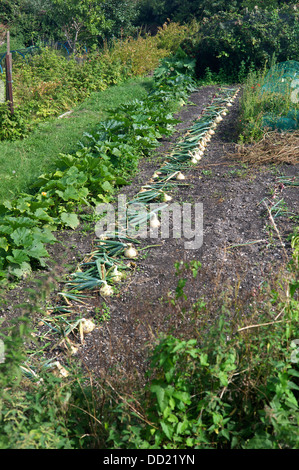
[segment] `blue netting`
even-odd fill
[[[263,117],[263,126],[273,130],[288,131],[299,129],[299,62],[293,60],[277,64],[271,68],[265,78],[264,84],[261,90],[264,93],[271,94],[272,98],[278,102],[282,99],[288,104],[286,108],[281,110],[281,113],[277,112],[276,114],[272,113],[265,114]]]
[[[13,58],[20,56],[25,60],[27,61],[28,60],[28,56],[31,56],[39,52],[42,49],[38,46],[30,46],[30,47],[22,49],[14,50],[11,51]],[[58,42],[50,44],[45,41],[44,45],[46,46],[49,45],[54,48],[58,50],[66,51],[68,57],[72,54],[72,50],[68,42]],[[0,55],[0,72],[3,73],[4,71],[4,60],[7,53],[5,52],[1,54]],[[86,54],[88,53],[87,47],[85,46],[81,46],[83,47]]]

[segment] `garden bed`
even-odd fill
[[[77,311],[82,317],[89,318],[96,322],[97,328],[85,336],[74,359],[97,375],[109,374],[118,376],[123,374],[130,379],[138,374],[142,378],[147,368],[148,349],[162,332],[192,337],[194,324],[185,313],[201,298],[210,303],[208,325],[216,321],[221,305],[231,305],[231,310],[226,314],[233,319],[241,304],[249,305],[258,298],[263,289],[285,271],[285,266],[291,251],[287,237],[293,232],[294,226],[293,214],[298,214],[297,187],[287,184],[282,184],[279,178],[283,176],[286,182],[297,176],[298,165],[249,166],[230,157],[235,152],[239,114],[239,101],[237,97],[228,114],[219,125],[208,146],[201,161],[185,173],[186,179],[173,193],[173,202],[184,203],[203,203],[203,244],[199,249],[189,250],[184,249],[185,238],[143,239],[140,246],[142,250],[126,280],[120,283],[118,292],[112,297],[103,299],[97,291],[90,293],[83,303],[75,303]],[[139,192],[141,186],[148,182],[169,153],[211,101],[217,87],[210,86],[199,89],[190,96],[190,103],[183,107],[178,116],[182,122],[177,125],[176,132],[171,138],[163,140],[153,156],[140,162],[138,173],[130,185],[119,191],[129,199]],[[82,225],[73,231],[65,231],[58,234],[61,244],[55,244],[49,248],[51,259],[50,276],[58,277],[58,285],[47,304],[52,306],[65,304],[58,294],[65,287],[61,281],[66,273],[75,270],[77,265],[92,251],[95,238],[94,229],[82,231]],[[35,281],[32,277],[6,293],[6,304],[1,309],[1,316],[5,318],[5,324],[20,314],[21,310],[15,307],[19,302],[30,302],[26,288],[35,288]],[[182,276],[189,280],[184,287],[185,299],[180,310],[174,309],[169,301],[176,291],[179,278],[175,262],[201,262],[196,278],[182,270]],[[43,352],[43,356],[64,362],[66,351],[62,345],[52,348],[58,340],[50,335],[52,343]],[[282,198],[289,212],[275,218],[275,226],[270,222],[268,209],[273,202]],[[37,335],[44,338],[47,326],[37,325]],[[80,344],[80,338],[74,337],[73,341]],[[39,278],[50,273],[39,272]],[[286,244],[282,246],[278,233]]]

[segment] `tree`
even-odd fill
[[[140,0],[140,14],[138,20],[138,24],[153,24],[162,25],[168,18],[177,22],[184,23],[189,21],[194,18],[199,20],[205,17],[209,17],[220,12],[239,12],[246,8],[251,12],[257,5],[259,9],[270,9],[277,8],[278,5],[292,3],[292,0],[287,1],[277,0],[232,0],[229,2],[226,0],[165,0]]]
[[[109,26],[109,19],[105,18],[103,6],[105,0],[53,0],[53,14],[58,27],[60,27],[64,34],[74,54],[75,54],[79,38],[83,40],[94,40],[98,35],[102,35]]]

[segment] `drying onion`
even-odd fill
[[[105,280],[101,288],[100,289],[100,294],[105,297],[107,296],[111,296],[113,293],[113,289]]]
[[[95,325],[91,320],[83,318],[81,321],[82,332],[85,334],[89,333],[94,330],[96,326]]]
[[[128,244],[127,247],[124,252],[125,257],[130,258],[136,258],[138,254],[136,249],[134,248],[132,244]]]
[[[156,228],[160,226],[160,221],[159,221],[157,216],[156,213],[154,213],[151,215],[150,222],[150,227],[152,228]]]
[[[115,266],[112,273],[113,278],[112,280],[116,282],[118,282],[122,279],[123,275],[120,271],[119,272],[116,266]]]
[[[163,192],[162,197],[162,201],[164,202],[168,202],[172,200],[172,197],[169,195]]]

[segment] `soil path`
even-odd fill
[[[237,98],[229,113],[218,126],[200,162],[185,173],[186,179],[172,194],[173,202],[194,204],[203,203],[203,245],[194,249],[185,249],[185,236],[142,240],[141,246],[158,245],[142,251],[131,274],[122,284],[118,294],[103,300],[96,291],[85,303],[76,305],[82,316],[96,320],[102,314],[107,320],[85,337],[75,357],[96,374],[121,372],[130,377],[146,371],[147,345],[152,343],[161,332],[184,333],[191,336],[195,325],[188,313],[200,298],[209,299],[212,305],[208,322],[214,322],[225,299],[230,301],[231,315],[235,314],[236,300],[250,304],[264,284],[279,273],[285,262],[284,251],[274,229],[269,221],[263,199],[279,194],[293,213],[298,213],[298,200],[296,187],[280,187],[277,177],[281,175],[292,176],[297,174],[297,168],[290,165],[255,168],[243,165],[228,156],[235,151],[239,113],[239,98]],[[163,141],[153,156],[140,162],[140,171],[129,186],[122,188],[120,193],[130,199],[147,183],[173,147],[210,102],[217,88],[212,86],[200,89],[191,95],[189,104],[183,107],[178,116],[181,121],[172,137]],[[60,234],[64,244],[51,247],[53,265],[65,263],[74,264],[91,251],[95,233],[82,234],[82,230]],[[175,263],[197,261],[201,263],[197,278],[184,272],[183,277],[190,279],[184,288],[187,298],[178,311],[166,301],[176,290],[179,277],[176,273]],[[8,294],[8,302],[1,312],[8,319],[17,314],[13,305],[24,295],[20,286]],[[281,236],[286,239],[295,226],[289,217],[281,217],[277,222]],[[57,347],[47,353],[62,361],[66,350]],[[290,246],[286,244],[285,250],[290,252]],[[59,299],[54,294],[53,303]]]

